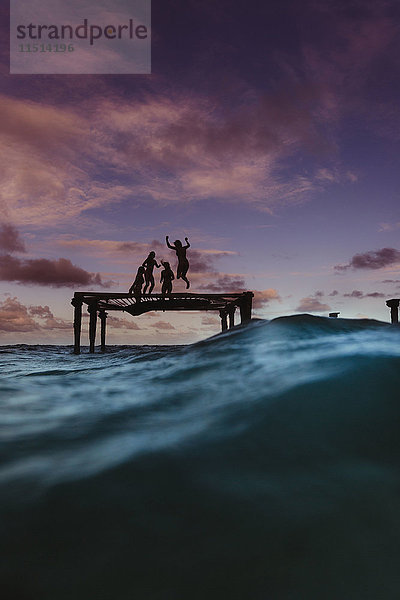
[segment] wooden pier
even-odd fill
[[[211,294],[175,293],[164,296],[159,294],[135,296],[129,293],[89,292],[75,292],[71,303],[74,307],[74,354],[80,354],[82,317],[82,308],[85,303],[89,314],[89,347],[92,354],[95,350],[97,320],[99,317],[101,328],[101,350],[105,352],[106,344],[106,324],[108,312],[113,311],[122,311],[137,316],[152,311],[218,311],[221,321],[221,332],[234,327],[236,309],[239,309],[240,317],[240,323],[243,324],[251,320],[253,292],[248,291],[243,293]]]

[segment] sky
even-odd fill
[[[399,189],[400,121],[400,3],[396,0],[168,0],[152,0],[152,73],[143,75],[17,75],[9,73],[9,13],[4,5],[1,10],[0,163],[0,344],[35,343],[45,344],[72,343],[72,297],[75,290],[127,291],[138,268],[151,250],[176,267],[175,254],[164,245],[166,234],[171,240],[189,238],[189,278],[193,292],[255,291],[254,315],[266,319],[299,313],[327,316],[330,311],[340,311],[341,317],[391,320],[385,299],[400,297],[400,214]],[[108,338],[109,343],[190,343],[220,331],[217,314],[150,313],[136,318],[119,314],[109,319]],[[174,282],[175,292],[186,291],[183,281]],[[160,290],[159,273],[156,269],[156,291]]]

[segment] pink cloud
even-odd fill
[[[141,329],[137,324],[135,320],[129,320],[121,319],[121,318],[110,315],[109,315],[107,319],[107,325],[114,329],[140,330]]]
[[[15,297],[0,301],[0,331],[11,332],[24,332],[62,330],[73,328],[71,322],[55,318],[48,306],[32,306],[28,307],[23,304]]]
[[[281,298],[276,289],[270,288],[265,290],[259,291],[254,291],[253,306],[256,309],[261,308],[265,305],[272,301],[276,301],[281,302]]]
[[[174,330],[175,328],[173,325],[168,322],[161,321],[157,321],[157,322],[150,325],[150,327],[153,327],[157,329],[166,330]]]
[[[322,303],[314,296],[310,296],[301,299],[300,303],[296,309],[297,310],[303,312],[326,312],[331,310],[331,307],[329,305]]]
[[[17,223],[41,225],[68,221],[87,210],[134,198],[141,200],[150,198],[158,202],[173,204],[206,198],[217,198],[232,202],[250,202],[264,210],[276,203],[292,203],[306,198],[305,194],[322,185],[320,177],[296,175],[285,181],[276,172],[283,161],[304,146],[317,147],[324,143],[314,122],[316,118],[311,109],[314,91],[297,85],[295,89],[282,90],[272,94],[255,95],[251,103],[223,111],[207,98],[181,95],[168,99],[147,97],[139,101],[95,97],[86,101],[86,111],[0,96],[0,107],[3,117],[0,127],[3,141],[0,145],[0,173],[3,184],[4,212]],[[116,178],[106,184],[96,173],[105,170]],[[116,183],[122,174],[127,183],[123,185]]]
[[[0,330],[7,332],[31,332],[39,329],[38,323],[29,315],[27,307],[22,304],[15,298],[6,298],[6,300],[0,303]]]
[[[48,305],[44,306],[30,306],[28,309],[29,315],[39,319],[40,329],[53,330],[61,330],[66,329],[70,330],[72,327],[71,321],[67,321],[63,319],[57,319],[53,314]]]
[[[202,317],[201,322],[201,324],[205,326],[209,326],[214,327],[220,325],[220,319],[217,317],[207,315],[207,316]]]
[[[379,230],[380,232],[385,231],[392,231],[400,228],[400,222],[395,222],[393,223],[381,223],[380,226]]]
[[[233,103],[221,103],[214,97],[181,91],[167,92],[156,87],[140,98],[116,96],[112,86],[97,78],[66,78],[65,87],[46,79],[47,103],[0,96],[1,125],[0,168],[5,206],[4,213],[18,222],[38,225],[65,222],[88,210],[124,201],[154,200],[165,205],[214,197],[227,202],[246,202],[262,210],[271,210],[275,205],[305,202],[313,191],[346,179],[354,180],[358,177],[327,153],[337,150],[333,129],[344,114],[366,112],[374,101],[381,105],[381,95],[365,94],[364,84],[372,82],[383,61],[396,60],[396,54],[390,46],[398,33],[397,21],[384,17],[386,2],[357,4],[359,19],[333,2],[310,3],[322,30],[318,36],[318,44],[309,44],[292,65],[287,57],[278,57],[284,67],[281,86],[275,83],[267,93],[248,88],[238,79],[231,80]],[[318,154],[319,164],[315,171],[284,172],[286,161],[304,149]],[[94,85],[99,93],[86,95],[79,105],[68,104],[70,94],[75,100]],[[394,102],[392,106],[375,106],[370,116],[390,111],[395,117],[397,108]],[[104,173],[110,174],[109,183],[105,183]]]

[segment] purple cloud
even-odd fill
[[[69,259],[61,258],[56,260],[42,259],[32,259],[22,260],[7,254],[0,257],[0,281],[15,281],[19,283],[32,284],[54,287],[72,287],[76,285],[110,287],[113,282],[103,282],[99,273],[90,273],[75,265],[73,265]]]
[[[385,294],[378,292],[373,292],[365,294],[361,291],[357,290],[354,290],[350,293],[343,294],[344,297],[355,298],[362,299],[370,297],[373,298],[384,298]]]
[[[20,238],[18,230],[11,224],[3,223],[0,227],[0,250],[8,252],[26,252],[24,242]]]
[[[219,293],[224,292],[238,292],[245,291],[246,288],[244,279],[240,277],[235,277],[228,275],[224,275],[216,278],[214,282],[201,286],[203,290],[207,290],[211,292]]]
[[[333,268],[340,273],[350,268],[357,269],[378,269],[395,264],[400,261],[400,251],[393,248],[384,248],[374,251],[370,251],[354,255],[348,264],[344,265],[337,265]]]

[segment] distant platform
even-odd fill
[[[82,313],[83,304],[87,305],[90,314],[89,331],[90,352],[94,352],[95,344],[97,316],[101,322],[101,350],[105,350],[106,319],[109,311],[124,311],[136,317],[151,311],[218,311],[221,319],[221,330],[224,331],[234,326],[235,311],[239,308],[241,324],[251,320],[253,292],[248,291],[238,293],[214,294],[184,293],[173,293],[168,295],[156,294],[136,296],[128,293],[96,292],[76,292],[71,302],[75,309],[74,318],[74,325],[75,339],[74,350],[75,354],[80,354],[80,344]]]

